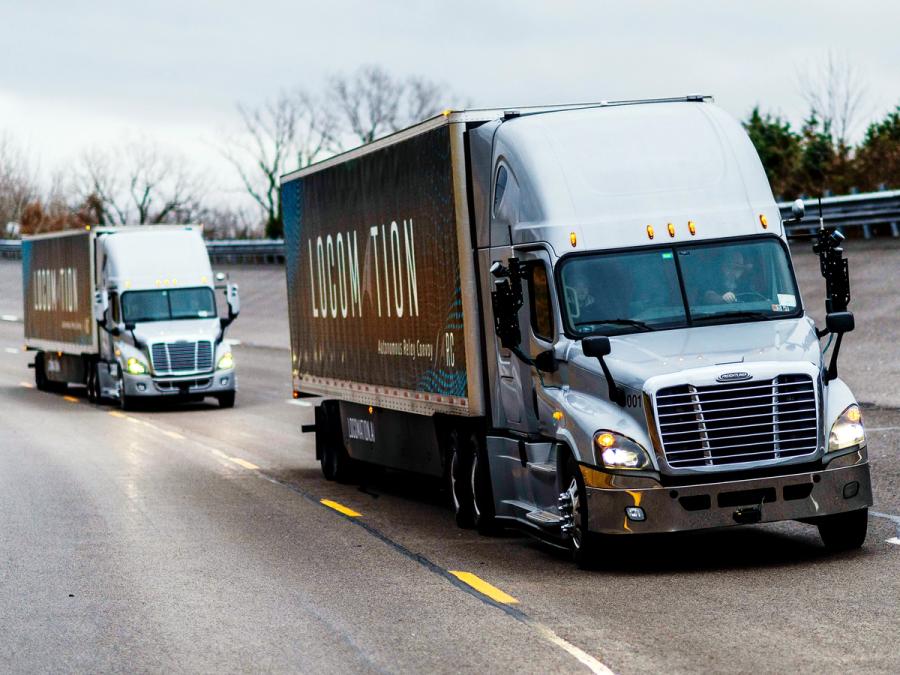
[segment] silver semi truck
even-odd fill
[[[586,563],[606,536],[668,532],[786,520],[815,523],[827,548],[840,549],[861,546],[872,500],[864,430],[858,404],[836,372],[841,336],[853,327],[846,265],[838,233],[822,230],[815,239],[829,293],[827,326],[818,329],[805,310],[793,272],[785,231],[759,158],[740,125],[702,96],[509,110],[450,111],[399,133],[287,175],[282,179],[294,392],[322,396],[315,409],[316,451],[326,478],[344,480],[371,463],[446,478],[459,524],[487,531],[514,524],[572,550],[577,561]]]
[[[126,409],[148,398],[168,397],[191,401],[214,396],[222,407],[233,407],[237,388],[234,360],[223,333],[239,312],[238,287],[233,284],[223,284],[227,310],[220,319],[215,296],[216,284],[199,226],[120,227],[101,227],[29,237],[22,242],[25,341],[27,349],[37,351],[33,364],[37,389],[62,392],[70,384],[84,384],[90,401],[114,401]]]

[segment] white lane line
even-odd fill
[[[312,404],[308,402],[297,399],[289,399],[284,402],[289,404],[304,407],[312,407]]]
[[[17,322],[21,319],[18,317],[14,315],[4,314],[5,315],[0,315],[0,320],[6,321],[9,322]]]
[[[537,631],[543,637],[554,645],[558,646],[568,653],[589,669],[593,673],[600,675],[613,675],[613,671],[596,658],[583,650],[557,635],[554,631],[540,623],[529,619],[527,623]]]
[[[896,431],[900,431],[900,427],[896,426],[886,427],[874,428],[866,427],[865,430],[867,432],[875,432]]]
[[[886,543],[887,543],[895,545],[900,545],[900,537],[893,537],[888,539],[887,538]]]
[[[242,340],[230,338],[224,340],[225,344],[231,346],[238,346],[242,344],[241,341]]]
[[[869,514],[876,517],[885,519],[890,520],[899,525],[900,525],[900,516],[873,511],[869,510]]]
[[[19,350],[15,348],[6,347],[4,351],[7,353],[12,354],[18,354]]]

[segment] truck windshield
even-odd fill
[[[129,323],[185,319],[200,319],[216,317],[216,306],[212,289],[206,287],[194,288],[125,292],[121,297],[121,304],[123,320]]]
[[[568,332],[580,335],[597,334],[610,335],[739,321],[749,321],[794,317],[800,314],[799,296],[784,247],[778,239],[768,238],[763,240],[675,246],[645,250],[571,257],[563,262],[560,273],[565,319]]]

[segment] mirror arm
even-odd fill
[[[827,384],[838,377],[837,365],[838,357],[842,340],[844,333],[842,332],[837,334],[837,338],[833,349],[830,363],[824,377],[824,383]]]
[[[624,391],[616,383],[605,361],[604,357],[598,355],[597,358],[608,384],[609,390],[609,397],[611,401],[617,404],[621,407],[625,407],[625,403],[626,399]]]

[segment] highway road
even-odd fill
[[[130,412],[89,404],[79,388],[62,395],[35,391],[22,341],[16,264],[0,264],[0,349],[0,523],[0,663],[3,671],[376,671],[597,672],[900,671],[896,638],[900,620],[900,405],[896,398],[900,315],[893,289],[900,266],[900,250],[894,242],[876,242],[851,254],[858,332],[848,336],[841,369],[865,405],[876,500],[867,542],[859,552],[827,556],[811,526],[789,523],[632,540],[606,551],[597,571],[580,571],[560,552],[513,532],[493,539],[456,529],[438,484],[399,474],[370,475],[363,486],[328,483],[320,475],[311,438],[299,429],[313,418],[309,401],[291,401],[281,268],[234,268],[231,275],[242,284],[244,313],[234,325],[240,387],[237,407],[221,411],[213,403]],[[822,306],[813,260],[798,255],[798,275],[813,313]]]

